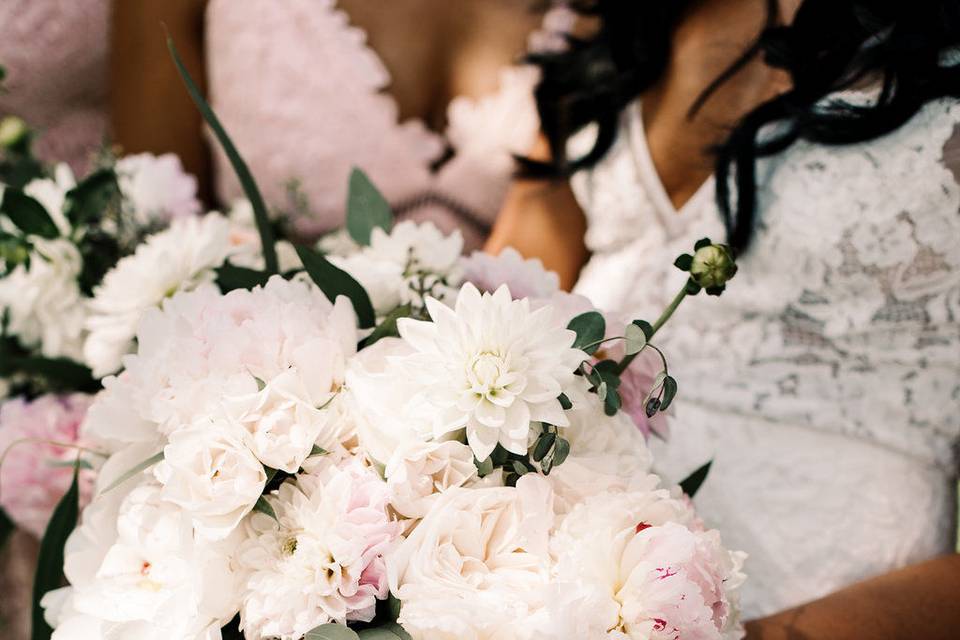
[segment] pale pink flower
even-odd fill
[[[78,454],[77,449],[40,442],[25,442],[17,445],[5,458],[0,473],[0,506],[18,526],[38,537],[42,536],[55,506],[66,492],[72,482],[73,464]],[[93,398],[84,394],[44,395],[30,402],[20,398],[8,400],[0,406],[0,455],[19,440],[28,439],[66,443],[79,443],[79,427]],[[93,471],[80,470],[81,506],[89,500],[93,486]]]
[[[496,256],[478,251],[463,260],[463,265],[465,280],[472,283],[483,292],[494,292],[502,285],[507,285],[515,299],[530,298],[548,298],[559,291],[559,278],[556,273],[546,270],[539,258],[526,260],[514,249],[509,247],[504,249]]]

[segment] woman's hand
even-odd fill
[[[960,590],[960,555],[950,555],[860,583],[811,603],[758,620],[747,623],[747,640],[904,640],[916,638],[926,640],[949,640],[960,637],[960,606],[956,603]]]

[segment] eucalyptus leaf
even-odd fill
[[[600,385],[597,388],[596,392],[601,401],[605,401],[607,397],[608,386],[606,381],[601,381]]]
[[[393,213],[387,201],[364,172],[355,167],[350,174],[347,208],[346,228],[353,240],[362,246],[369,246],[373,229],[379,228],[389,232],[393,224],[394,218]]]
[[[596,352],[599,347],[598,343],[604,339],[606,328],[606,323],[604,317],[598,312],[594,311],[590,311],[573,318],[568,325],[568,329],[573,331],[578,335],[572,347],[580,349],[591,355]]]
[[[253,508],[253,511],[265,514],[271,518],[279,524],[278,518],[274,509],[265,496],[261,495],[258,499]]]
[[[569,410],[573,408],[573,404],[572,403],[566,394],[562,393],[558,396],[558,400],[563,410]]]
[[[371,629],[366,629],[359,632],[359,636],[361,640],[412,640],[412,638],[401,626],[396,623],[389,623],[380,627]]]
[[[337,296],[343,295],[349,298],[357,314],[361,328],[368,328],[375,325],[375,314],[367,292],[351,275],[337,267],[319,253],[306,247],[298,246],[296,250],[308,274],[331,302],[335,302]]]
[[[514,461],[512,464],[512,468],[515,473],[519,476],[525,475],[530,472],[526,465],[519,461]]]
[[[494,465],[493,461],[491,457],[487,457],[484,461],[478,461],[474,458],[474,463],[477,468],[479,477],[483,478],[492,473],[494,469]]]
[[[622,398],[619,392],[616,388],[608,388],[607,394],[604,403],[604,410],[606,415],[613,416],[622,408]]]
[[[360,636],[354,631],[343,625],[333,623],[329,623],[320,626],[310,631],[304,636],[304,640],[359,640]]]
[[[57,505],[49,521],[40,546],[33,588],[31,640],[49,640],[53,631],[45,621],[43,609],[40,604],[42,597],[48,592],[61,587],[63,579],[64,547],[68,537],[76,526],[79,510],[79,495],[78,478],[79,468],[75,465],[72,481],[69,488]]]
[[[712,465],[713,461],[711,460],[690,474],[687,478],[680,482],[680,487],[686,495],[692,498],[696,495],[707,478]]]
[[[0,214],[4,214],[13,224],[25,234],[40,236],[46,238],[55,238],[60,234],[51,217],[42,204],[19,189],[7,188],[2,192],[2,203],[0,203]]]
[[[253,208],[257,228],[260,236],[266,271],[272,274],[278,273],[278,260],[276,251],[274,234],[264,200],[251,172],[216,115],[199,90],[180,58],[172,39],[168,36],[167,43],[170,54],[191,98],[215,136],[232,166],[245,193]]]
[[[665,376],[663,383],[663,394],[661,401],[660,411],[666,411],[670,406],[677,392],[678,388],[677,381],[671,376]]]
[[[327,455],[329,452],[315,444],[314,444],[308,457],[313,457],[318,456]]]
[[[557,437],[555,433],[543,433],[537,440],[533,450],[532,457],[534,461],[539,462],[544,459],[554,445]]]
[[[632,355],[640,352],[647,346],[647,338],[645,332],[637,325],[630,323],[625,329],[625,355]]]
[[[164,459],[164,453],[162,450],[156,454],[139,463],[121,475],[100,492],[101,495],[106,493],[117,487],[138,474],[148,469]]]
[[[559,466],[566,460],[570,452],[570,442],[564,438],[558,437],[554,450],[553,461],[554,466]]]

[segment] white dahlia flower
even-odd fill
[[[82,258],[76,246],[68,240],[31,237],[32,249],[29,266],[21,264],[0,281],[0,314],[6,313],[8,317],[7,329],[25,348],[37,348],[43,356],[51,358],[64,357],[81,360],[86,312],[78,281],[82,268]]]
[[[552,520],[550,488],[541,476],[529,474],[519,479],[516,487],[500,487],[473,489],[458,488],[447,491],[434,504],[427,515],[388,559],[391,591],[402,603],[398,621],[414,640],[516,640],[529,638],[532,631],[529,622],[543,607],[550,576],[548,535]]]
[[[137,325],[145,311],[158,307],[164,300],[179,292],[192,290],[215,279],[215,269],[223,264],[230,252],[229,223],[218,213],[201,217],[188,217],[177,220],[167,229],[151,236],[130,255],[120,260],[94,291],[94,296],[89,304],[90,314],[87,320],[88,337],[84,347],[85,360],[98,378],[116,371],[122,366],[122,358],[133,351]]]
[[[123,157],[117,161],[115,169],[121,194],[131,209],[132,217],[138,225],[145,227],[157,222],[165,223],[178,218],[197,215],[201,213],[201,205],[197,198],[197,179],[185,171],[180,160],[175,154],[169,153],[157,156],[149,153],[142,153]]]
[[[434,438],[465,429],[468,443],[479,461],[486,459],[498,444],[517,454],[526,454],[532,422],[542,422],[563,427],[570,423],[557,398],[575,380],[574,372],[586,355],[582,351],[572,348],[576,335],[558,320],[550,307],[531,310],[528,300],[513,301],[507,287],[502,287],[493,294],[482,294],[471,284],[465,284],[459,294],[454,310],[431,298],[425,302],[433,322],[402,319],[397,323],[401,336],[415,352],[401,360],[399,368],[402,374],[419,385],[420,390],[411,401],[431,409]]]
[[[311,629],[330,622],[369,621],[374,617],[376,601],[389,595],[384,556],[401,533],[401,524],[391,519],[387,509],[389,494],[386,486],[374,470],[364,466],[356,457],[339,464],[327,463],[313,473],[299,475],[296,481],[288,481],[267,498],[278,520],[257,512],[247,520],[245,539],[237,555],[240,566],[247,572],[241,610],[241,624],[248,639],[277,638],[281,640],[298,640]]]

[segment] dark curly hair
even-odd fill
[[[739,251],[747,249],[756,221],[756,164],[758,159],[780,153],[800,139],[824,145],[844,145],[871,140],[898,129],[929,101],[944,97],[960,97],[960,65],[949,65],[946,60],[960,45],[960,0],[804,0],[791,24],[780,24],[778,0],[767,0],[767,22],[754,44],[691,105],[691,118],[708,95],[759,54],[771,66],[785,70],[792,78],[792,89],[755,108],[740,120],[724,142],[715,148],[717,200],[728,231],[728,242]],[[609,149],[617,133],[618,116],[624,108],[660,78],[668,62],[674,29],[697,0],[592,0],[573,3],[578,12],[599,18],[599,31],[589,39],[571,38],[568,51],[533,57],[544,73],[536,93],[544,133],[553,152],[550,164],[524,163],[531,175],[567,175],[595,164]],[[824,99],[829,95],[875,79],[879,87],[878,99],[865,106]],[[565,151],[568,138],[590,122],[598,125],[598,139],[584,157],[568,158]]]

